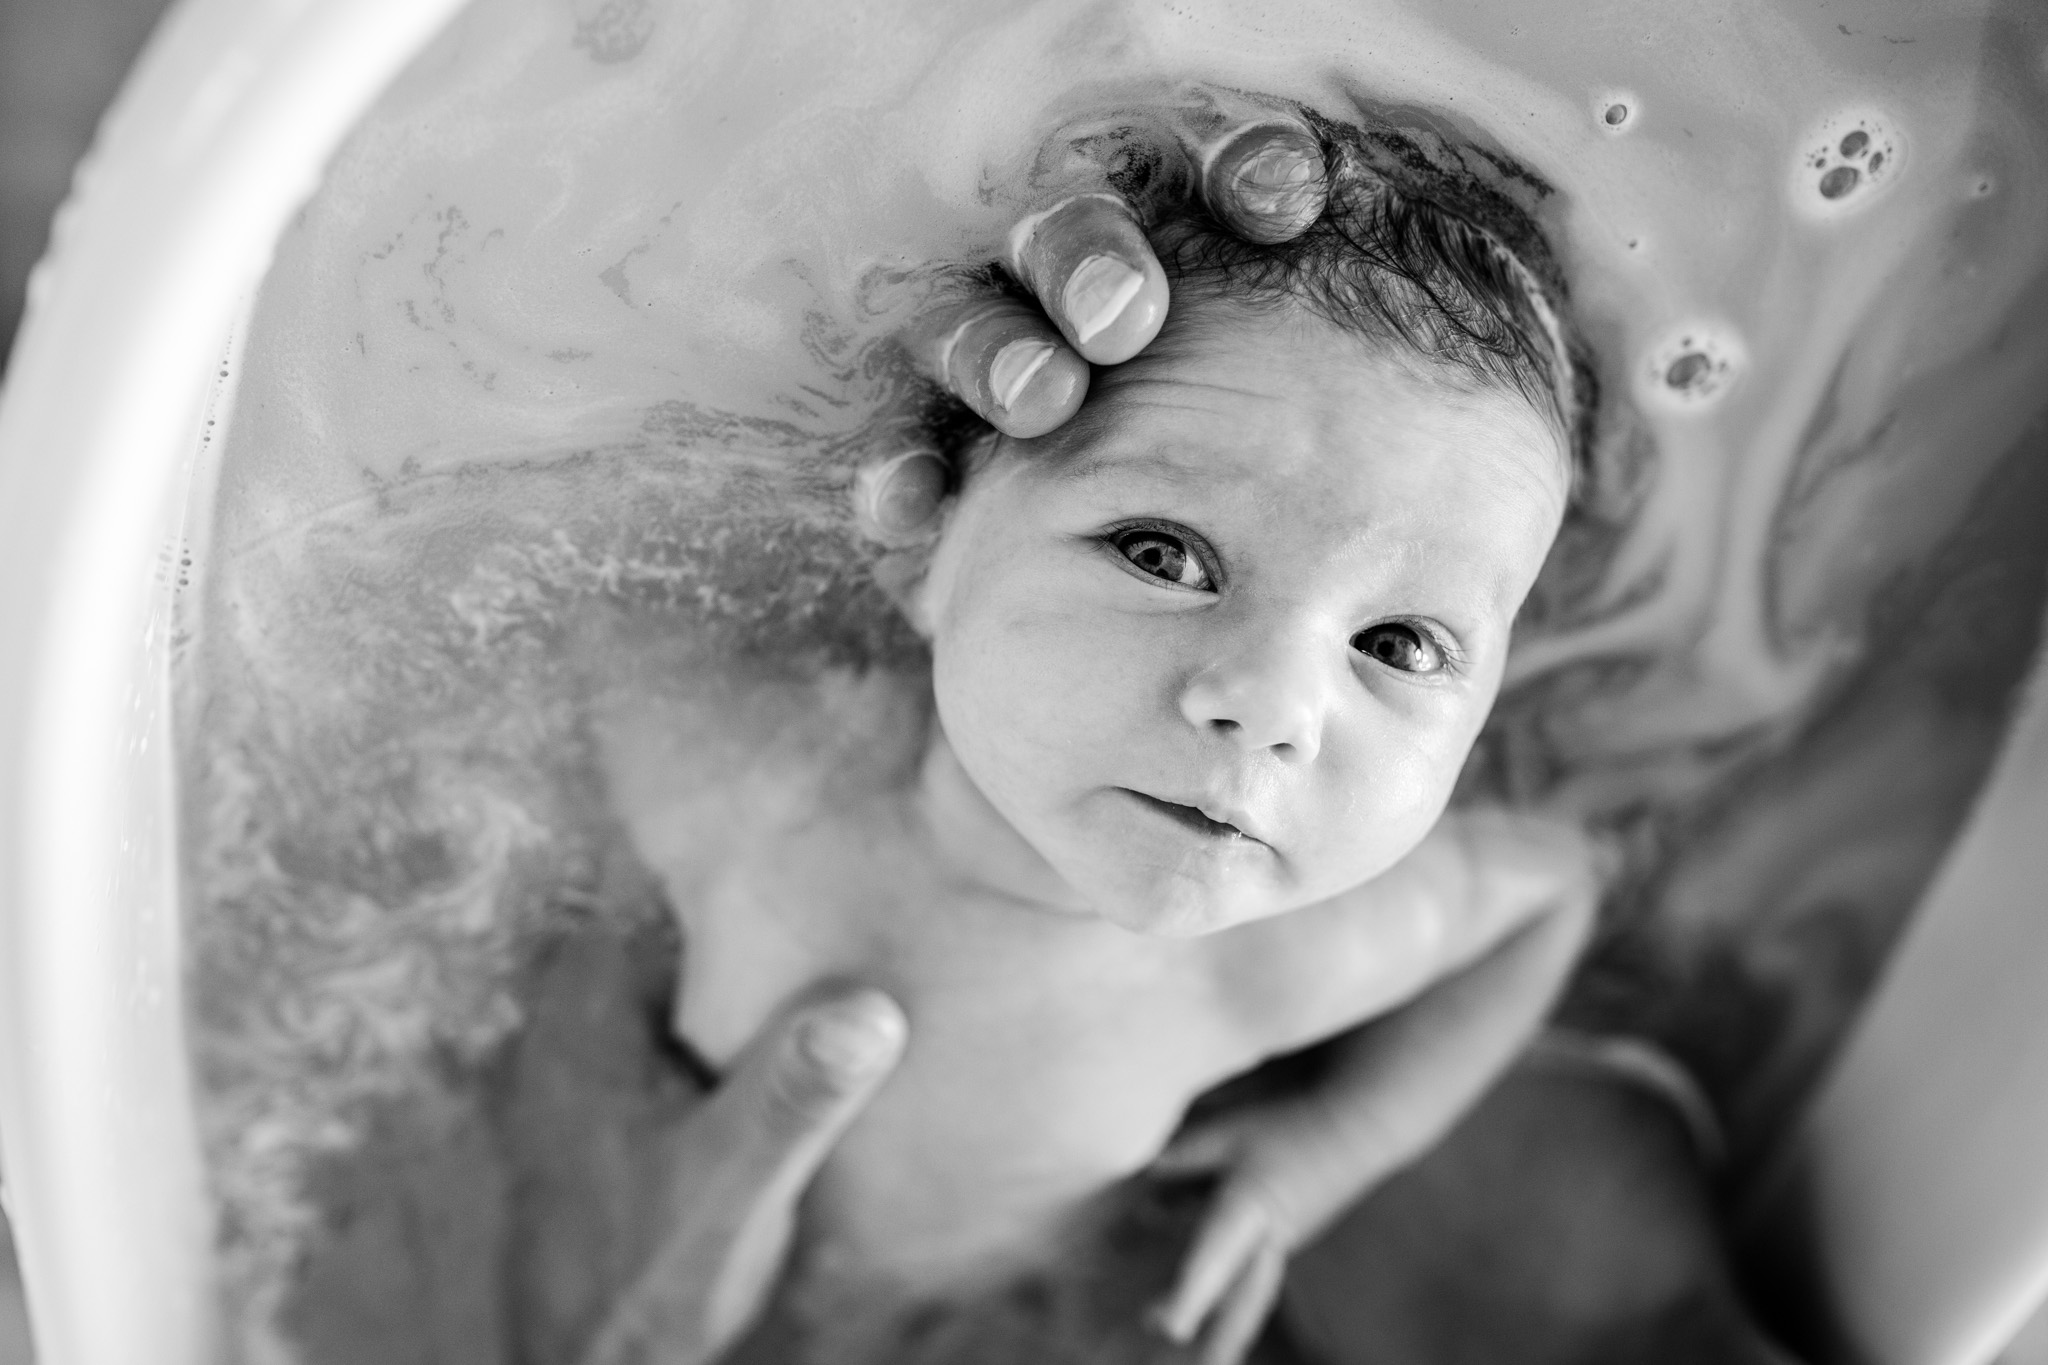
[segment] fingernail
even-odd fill
[[[1308,228],[1320,214],[1326,202],[1328,187],[1320,146],[1308,130],[1290,124],[1257,126],[1243,131],[1221,148],[1209,168],[1205,195],[1212,209],[1232,230],[1252,241],[1270,244],[1289,240]]]
[[[1245,159],[1236,168],[1238,183],[1247,190],[1269,195],[1292,196],[1314,190],[1321,181],[1323,169],[1320,158],[1314,149],[1269,144]]]
[[[858,478],[861,509],[873,532],[888,540],[920,531],[933,522],[945,495],[948,473],[945,461],[934,452],[915,450],[895,456],[880,465],[862,470]]]
[[[1111,255],[1099,254],[1084,259],[1070,276],[1063,291],[1062,301],[1068,319],[1075,329],[1077,342],[1085,343],[1115,322],[1143,285],[1143,275]]]
[[[849,1008],[844,1006],[809,1017],[800,1027],[799,1044],[807,1057],[832,1074],[851,1079],[871,1075],[895,1056],[902,1042],[902,1020],[896,1011],[870,1007]]]
[[[1012,408],[1030,381],[1055,355],[1055,347],[1042,340],[1026,338],[1012,341],[1001,348],[990,365],[989,380],[992,393],[998,405],[1007,410]]]

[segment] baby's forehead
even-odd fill
[[[1187,481],[1276,481],[1312,468],[1328,477],[1374,477],[1383,459],[1402,450],[1447,446],[1439,454],[1491,466],[1505,449],[1529,448],[1537,472],[1569,478],[1568,459],[1541,414],[1517,394],[1477,384],[1339,333],[1309,355],[1296,348],[1263,348],[1261,338],[1239,338],[1239,343],[1163,348],[1110,370],[1101,370],[1074,419],[1047,441],[1053,469],[1066,480],[1128,466]],[[1556,480],[1546,476],[1535,484],[1551,490]]]
[[[1393,343],[1359,335],[1327,321],[1248,310],[1218,310],[1212,306],[1169,327],[1147,352],[1120,366],[1097,370],[1080,412],[1047,441],[1054,471],[1065,479],[1099,475],[1118,466],[1140,467],[1157,476],[1200,482],[1277,481],[1311,466],[1325,475],[1373,478],[1377,455],[1452,433],[1477,461],[1490,462],[1504,447],[1533,447],[1532,490],[1556,495],[1559,478],[1569,482],[1569,460],[1546,419],[1523,397],[1503,386],[1482,385]]]
[[[1088,399],[1068,427],[1036,442],[1033,483],[1077,519],[1153,518],[1186,525],[1219,544],[1235,544],[1245,553],[1358,564],[1406,560],[1419,581],[1468,583],[1472,600],[1521,595],[1555,537],[1568,488],[1568,466],[1549,424],[1519,395],[1455,384],[1334,331],[1252,327],[1226,337],[1211,329],[1185,330],[1160,349],[1098,375]]]

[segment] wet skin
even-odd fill
[[[1518,396],[1461,390],[1317,320],[1212,303],[1184,308],[1152,351],[1108,375],[1079,423],[1058,437],[985,447],[905,607],[932,639],[937,718],[913,773],[870,785],[818,779],[786,725],[773,743],[793,764],[754,760],[734,776],[691,770],[736,721],[702,705],[608,720],[611,780],[646,864],[661,874],[687,943],[676,1028],[715,1068],[727,1065],[776,1012],[826,981],[863,981],[902,1004],[911,1040],[902,1064],[827,1158],[810,1193],[810,1320],[844,1331],[853,1305],[942,1291],[1037,1254],[1085,1202],[1156,1158],[1195,1095],[1270,1058],[1398,1011],[1407,1024],[1362,1044],[1338,1094],[1237,1129],[1227,1151],[1251,1172],[1193,1252],[1168,1327],[1184,1337],[1215,1315],[1220,1359],[1263,1317],[1285,1255],[1456,1116],[1533,1028],[1581,940],[1594,882],[1579,834],[1501,814],[1437,821],[1499,683],[1511,619],[1555,535],[1566,472],[1556,437]]]
[[[928,804],[960,870],[999,868],[998,889],[1051,909],[1100,916],[1137,932],[1193,936],[1300,908],[1377,877],[1417,844],[1444,808],[1460,766],[1497,693],[1513,618],[1553,540],[1565,502],[1566,468],[1557,438],[1518,396],[1465,390],[1291,309],[1277,314],[1211,302],[1176,315],[1152,350],[1100,377],[1088,411],[1058,434],[996,443],[949,517],[912,614],[932,639],[943,791]]]

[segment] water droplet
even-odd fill
[[[1641,101],[1633,90],[1625,88],[1609,88],[1595,91],[1587,109],[1598,127],[1610,134],[1621,135],[1632,131],[1641,110]]]
[[[1840,109],[1816,122],[1795,147],[1795,167],[1788,187],[1792,209],[1800,216],[1816,220],[1828,220],[1861,211],[1904,172],[1908,148],[1902,131],[1885,112],[1867,105]]]
[[[1670,364],[1665,371],[1665,383],[1672,388],[1681,390],[1691,388],[1712,370],[1712,361],[1705,354],[1696,351],[1684,354]]]
[[[1649,405],[1667,410],[1699,412],[1717,403],[1734,385],[1747,364],[1746,350],[1736,329],[1716,320],[1695,320],[1664,334],[1645,354],[1636,392]]]

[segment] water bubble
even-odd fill
[[[1673,389],[1686,390],[1703,381],[1713,367],[1713,361],[1702,351],[1688,351],[1670,364],[1665,371],[1664,384]]]
[[[1647,352],[1639,373],[1638,392],[1647,404],[1668,410],[1697,411],[1716,404],[1735,384],[1747,363],[1746,351],[1735,329],[1720,322],[1696,321],[1668,331]]]
[[[1978,178],[1973,185],[1969,193],[1971,198],[1986,198],[1995,191],[1995,182],[1992,177],[1985,175]]]
[[[1623,90],[1608,90],[1597,93],[1591,104],[1591,113],[1598,126],[1605,132],[1618,135],[1630,131],[1637,121],[1641,106],[1635,92]]]
[[[1865,107],[1839,110],[1812,127],[1796,148],[1789,191],[1793,207],[1806,218],[1829,219],[1861,208],[1898,174],[1903,164],[1904,141],[1896,125],[1880,111]]]

